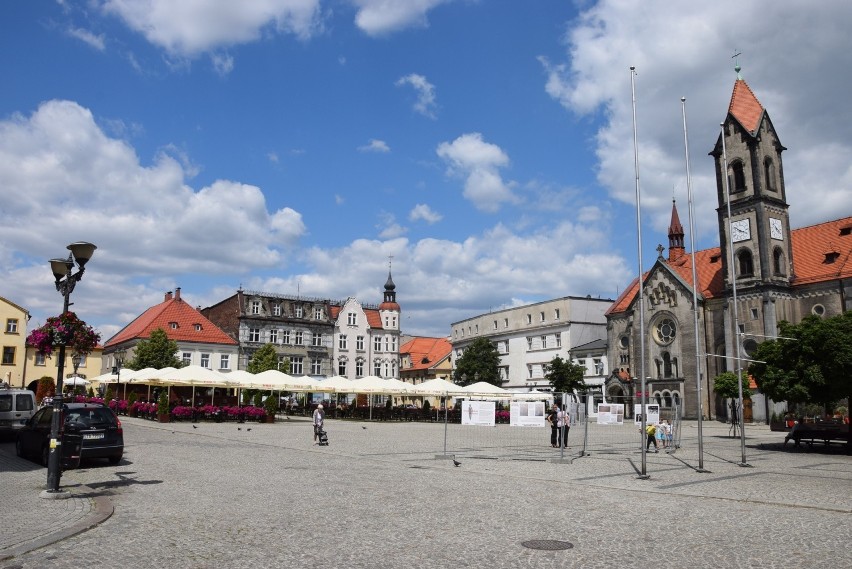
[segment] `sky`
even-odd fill
[[[47,260],[67,256],[66,244],[88,240],[98,247],[71,297],[72,308],[107,339],[177,286],[188,303],[205,308],[243,289],[378,304],[390,268],[402,310],[402,332],[415,335],[447,336],[452,323],[490,311],[565,296],[616,298],[639,272],[632,92],[635,105],[643,263],[649,269],[666,237],[674,198],[689,238],[683,109],[686,113],[696,249],[718,246],[713,149],[736,81],[735,65],[766,109],[784,145],[784,174],[793,228],[852,215],[852,109],[846,95],[852,82],[852,3],[832,0],[812,5],[791,0],[719,1],[677,4],[653,0],[556,1],[470,0],[11,0],[0,3],[0,295],[31,312],[30,330],[62,310]]]

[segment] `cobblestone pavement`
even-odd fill
[[[126,457],[117,467],[93,461],[63,475],[62,487],[73,494],[70,500],[39,500],[47,471],[14,456],[13,443],[0,442],[1,496],[7,516],[0,537],[0,569],[154,566],[187,568],[296,567],[643,567],[664,562],[667,567],[784,567],[809,566],[852,567],[848,546],[852,538],[852,459],[836,447],[829,450],[782,447],[784,433],[770,433],[766,427],[747,427],[748,468],[738,465],[739,439],[726,439],[727,427],[705,422],[705,473],[698,473],[693,424],[684,427],[683,447],[675,454],[649,454],[647,460],[648,480],[637,476],[640,454],[591,455],[570,462],[460,459],[461,465],[435,456],[442,450],[443,424],[326,421],[331,446],[314,446],[309,421],[293,419],[272,424],[161,424],[130,418],[125,419]],[[541,545],[571,544],[573,548],[560,550],[531,549],[522,543],[541,539]],[[68,531],[67,524],[84,530]]]

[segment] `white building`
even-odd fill
[[[486,337],[495,345],[501,357],[499,372],[503,382],[502,387],[514,391],[525,392],[532,389],[549,390],[550,386],[545,377],[547,364],[557,356],[587,365],[590,379],[597,377],[602,379],[598,382],[591,381],[590,385],[600,384],[609,373],[605,347],[602,351],[589,350],[583,351],[583,362],[573,355],[573,349],[601,340],[605,341],[607,335],[605,313],[612,304],[612,299],[594,299],[590,297],[564,297],[528,305],[488,313],[451,324],[450,341],[453,348],[453,361],[458,361],[467,346],[478,337]],[[598,353],[586,363],[586,352]]]

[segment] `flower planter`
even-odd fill
[[[170,421],[170,414],[165,413],[167,414],[158,414],[157,417],[158,422],[163,423],[169,423]]]
[[[263,422],[266,423],[274,423],[275,421],[275,415],[266,415]]]

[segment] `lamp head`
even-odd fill
[[[76,242],[67,246],[80,268],[82,269],[91,257],[97,248],[94,244],[86,242]]]
[[[50,260],[51,269],[57,283],[64,277],[65,277],[73,266],[70,260],[62,258],[56,258]]]

